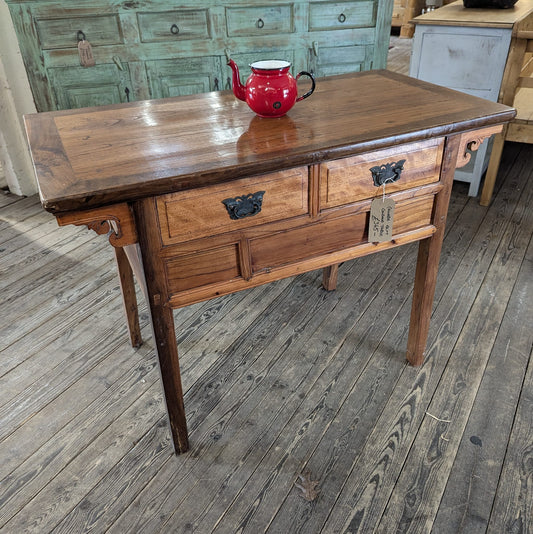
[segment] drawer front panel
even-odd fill
[[[358,245],[367,241],[369,212],[363,212],[284,232],[280,232],[271,236],[251,240],[250,245],[253,272],[259,271],[318,256],[341,249]],[[395,209],[393,235],[430,225],[431,220],[434,196],[419,199],[406,201],[398,204]]]
[[[214,284],[234,279],[240,277],[238,254],[238,246],[234,244],[229,246],[221,247],[178,257],[167,260],[165,264],[170,293],[173,294],[195,288]]]
[[[226,8],[227,30],[229,36],[249,36],[282,33],[293,33],[293,9],[292,5],[282,5],[272,6],[267,5],[262,6],[243,8]]]
[[[171,244],[214,235],[307,214],[308,210],[308,167],[302,167],[294,169],[236,181],[229,184],[225,184],[165,195],[157,198],[157,207],[160,221],[163,244]],[[250,208],[254,214],[238,219],[232,219],[223,201],[229,199],[234,199],[240,205],[239,197],[255,194],[263,191],[261,209]]]
[[[152,13],[138,13],[138,20],[141,38],[141,42],[172,42],[177,40],[206,39],[210,37],[207,8],[199,10],[188,10],[172,11]]]
[[[372,26],[375,24],[374,5],[375,3],[371,1],[358,1],[354,2],[337,2],[311,3],[309,7],[310,11],[309,22],[309,31],[343,29]]]
[[[383,187],[374,185],[371,168],[383,165],[397,163],[405,159],[399,180],[392,182],[388,182],[385,187],[386,193],[390,193],[439,181],[440,168],[444,143],[443,139],[431,140],[409,144],[321,164],[321,189],[320,193],[321,209],[330,208],[374,197],[382,193]]]
[[[40,42],[43,49],[74,48],[78,47],[78,32],[82,31],[92,46],[119,44],[123,41],[118,19],[118,15],[106,15],[98,16],[60,18],[46,19],[39,19],[35,21]]]

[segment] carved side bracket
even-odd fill
[[[109,206],[82,211],[64,213],[56,215],[57,221],[60,226],[71,224],[78,225],[85,225],[99,235],[108,234],[110,244],[116,247],[123,247],[126,245],[137,243],[137,234],[133,216],[130,208],[127,203],[122,203]]]
[[[464,167],[471,159],[471,153],[468,151],[477,151],[482,142],[487,138],[502,131],[504,125],[499,125],[468,132],[462,134],[456,165],[456,168]]]

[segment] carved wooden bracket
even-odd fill
[[[468,132],[462,134],[456,165],[456,168],[464,167],[471,159],[471,153],[468,151],[476,151],[484,140],[489,137],[502,131],[504,125],[499,125]]]
[[[86,225],[89,229],[94,230],[98,235],[109,234],[109,242],[115,247],[122,247],[136,243],[138,240],[134,219],[130,208],[127,203],[122,203],[109,206],[81,211],[71,212],[55,215],[60,226],[71,224],[78,225]]]

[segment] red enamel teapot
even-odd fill
[[[245,85],[241,84],[238,67],[231,58],[228,63],[233,72],[232,87],[234,95],[239,99],[245,101],[254,112],[261,117],[280,117],[284,115],[292,108],[294,104],[310,96],[315,88],[315,80],[312,74],[302,71],[294,78],[289,71],[291,63],[283,60],[266,60],[254,62],[250,65],[252,73],[248,78]],[[297,80],[304,75],[311,79],[312,85],[310,90],[298,98]]]

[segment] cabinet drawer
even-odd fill
[[[165,266],[170,293],[177,293],[204,286],[212,285],[241,277],[239,266],[238,249],[236,244],[230,245],[175,257],[166,261]],[[217,293],[213,293],[213,298]]]
[[[251,240],[250,245],[252,271],[256,272],[311,258],[358,245],[367,241],[369,216],[369,212],[361,212],[311,225]],[[405,201],[397,204],[394,215],[393,236],[431,224],[434,196]]]
[[[309,31],[317,31],[354,28],[372,26],[375,24],[375,17],[374,10],[375,2],[369,1],[357,1],[355,2],[335,2],[311,3],[309,7]]]
[[[77,47],[78,43],[78,32],[82,31],[86,39],[94,46],[116,44],[120,44],[123,40],[118,18],[117,14],[109,14],[109,15],[60,18],[41,18],[36,20],[36,27],[42,49],[71,48]]]
[[[172,42],[178,40],[205,39],[210,37],[207,8],[198,10],[184,10],[149,13],[140,13],[137,15],[141,39],[142,42]]]
[[[444,143],[444,139],[432,139],[400,146],[321,164],[320,169],[321,182],[320,201],[321,209],[330,208],[370,198],[382,193],[384,187],[375,185],[371,169],[382,165],[393,164],[405,160],[399,179],[394,182],[387,182],[385,187],[386,193],[390,193],[438,181]]]
[[[240,8],[235,7],[226,9],[227,28],[228,36],[248,36],[279,33],[289,33],[293,31],[293,6],[289,4],[272,6],[267,5],[254,7]]]
[[[301,167],[294,169],[240,180],[230,183],[160,196],[157,200],[157,208],[160,222],[163,245],[171,244],[214,235],[307,214],[308,210],[308,167]],[[241,217],[233,220],[223,200],[234,199]],[[260,204],[243,198],[253,194],[260,198],[263,191]]]

